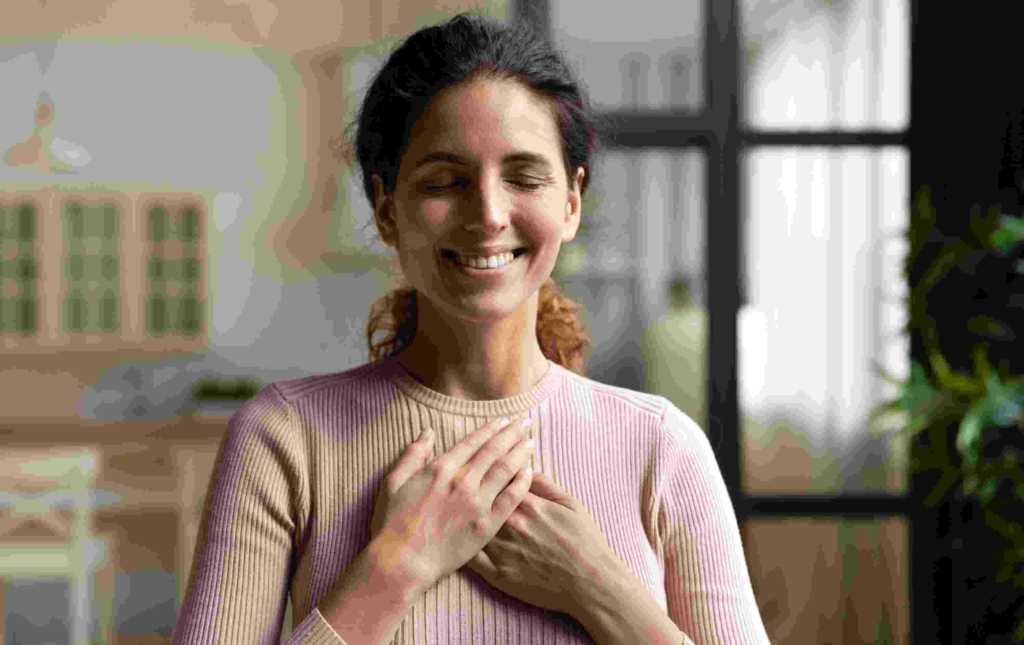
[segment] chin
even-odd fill
[[[525,298],[517,298],[513,300],[506,296],[498,298],[489,294],[467,298],[457,303],[447,299],[439,309],[444,315],[479,324],[496,323],[526,311],[532,298],[536,298],[536,293],[539,289],[539,284],[537,289]],[[437,307],[436,301],[432,301],[433,306]]]

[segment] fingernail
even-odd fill
[[[499,428],[503,428],[509,425],[511,420],[507,417],[506,417],[499,421],[498,426]]]
[[[535,445],[535,441],[532,437],[525,442],[525,446],[528,448],[533,448]]]
[[[419,438],[423,440],[429,439],[433,433],[433,432],[432,428],[425,428],[421,433],[421,434]]]
[[[532,426],[534,422],[532,418],[527,417],[522,421],[522,425],[523,427],[527,427]]]
[[[528,466],[527,466],[525,471],[527,475],[531,475],[533,470],[532,467]]]

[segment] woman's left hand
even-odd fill
[[[531,487],[525,498],[490,542],[466,564],[495,588],[532,605],[571,615],[579,620],[578,612],[587,606],[588,599],[580,595],[589,592],[598,592],[626,573],[633,574],[611,547],[600,527],[583,504],[544,474],[534,471]]]

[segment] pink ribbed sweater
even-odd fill
[[[337,373],[275,383],[244,404],[230,420],[210,486],[189,584],[172,642],[183,644],[277,642],[290,593],[295,625],[288,643],[344,644],[318,611],[317,603],[366,544],[379,485],[401,452],[428,426],[436,429],[435,454],[443,453],[490,418],[532,416],[536,443],[533,468],[550,476],[587,506],[612,546],[675,623],[696,644],[762,645],[769,643],[752,591],[735,514],[708,439],[695,423],[665,398],[603,384],[580,376],[552,362],[546,375],[530,391],[501,400],[475,401],[452,398],[423,386],[395,358]],[[517,644],[578,644],[594,642],[575,619],[524,603],[493,588],[465,566],[419,596],[394,636],[395,645]]]

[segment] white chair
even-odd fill
[[[69,614],[71,620],[71,644],[82,645],[92,642],[107,643],[111,641],[113,621],[113,570],[111,563],[109,538],[92,534],[92,491],[100,460],[100,450],[90,447],[42,447],[38,448],[5,448],[0,454],[0,578],[56,577],[69,579],[71,586]],[[98,591],[96,600],[99,620],[99,632],[95,641],[90,633],[95,572]]]

